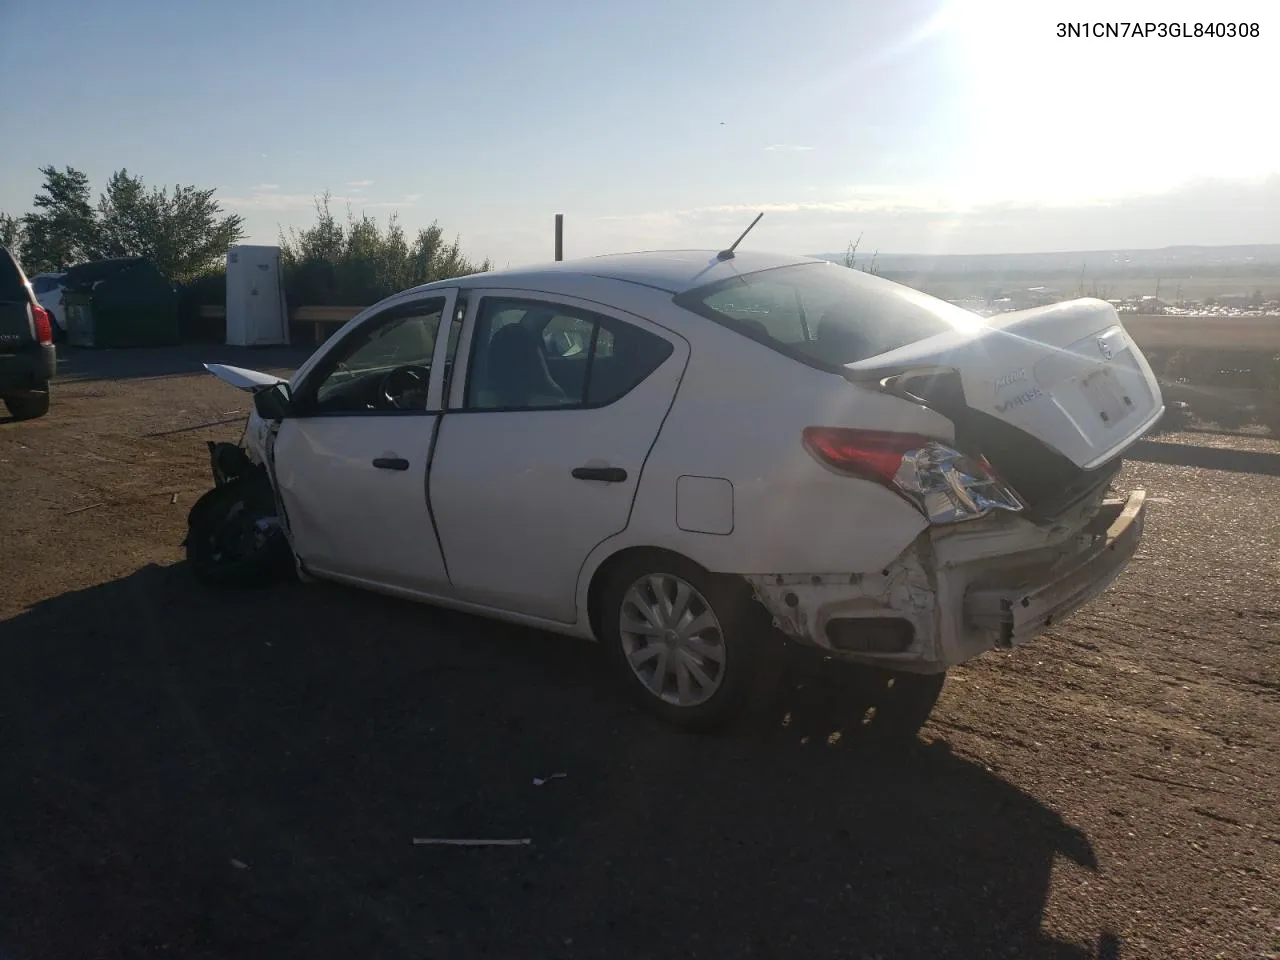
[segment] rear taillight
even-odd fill
[[[918,435],[882,431],[810,426],[803,431],[803,440],[807,449],[821,461],[840,472],[871,479],[886,484],[891,484],[901,465],[903,456],[909,451],[932,442],[929,438]]]
[[[36,338],[39,344],[51,344],[53,340],[53,333],[50,315],[46,309],[38,305],[33,305],[31,307]]]
[[[830,427],[807,427],[803,432],[804,446],[816,459],[838,472],[880,483],[903,497],[934,523],[951,523],[981,517],[995,510],[1021,511],[1025,506],[1016,493],[997,476],[986,461],[970,457],[939,442],[920,435]]]

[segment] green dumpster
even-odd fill
[[[73,346],[107,348],[160,346],[179,343],[178,293],[151,261],[144,258],[120,258],[89,262],[70,268],[63,279],[67,343]]]

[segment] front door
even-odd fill
[[[683,340],[637,317],[602,314],[599,307],[533,294],[489,292],[473,293],[464,339],[470,344],[466,379],[458,382],[440,428],[430,478],[430,495],[452,586],[459,597],[507,611],[571,623],[576,619],[576,580],[587,555],[598,543],[626,527],[641,470],[677,390],[689,349]]]
[[[275,476],[294,550],[310,572],[365,584],[432,593],[447,587],[447,578],[427,499],[427,473],[440,416],[443,370],[456,339],[445,334],[455,325],[453,289],[400,301],[352,328],[321,358],[298,386],[291,404],[297,412],[281,422],[272,453]]]

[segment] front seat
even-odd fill
[[[542,407],[563,405],[568,399],[564,392],[550,375],[540,337],[517,322],[500,328],[489,343],[486,383],[498,407],[507,408]]]

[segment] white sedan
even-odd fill
[[[289,379],[211,364],[214,375],[256,394],[244,448],[212,445],[217,487],[193,509],[187,550],[198,571],[221,581],[265,578],[274,551],[289,558],[303,579],[323,578],[598,641],[608,647],[624,681],[648,706],[676,724],[706,730],[731,718],[789,639],[854,666],[847,674],[883,677],[900,699],[883,721],[914,733],[933,707],[947,669],[989,651],[1024,644],[1108,587],[1137,550],[1144,519],[1143,492],[1110,496],[1123,453],[1161,418],[1163,399],[1150,367],[1108,303],[1090,298],[986,319],[901,285],[823,261],[741,252],[696,251],[618,255],[451,279],[404,291],[362,312],[327,342]]]

